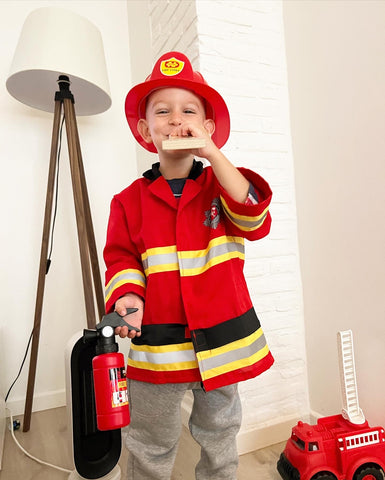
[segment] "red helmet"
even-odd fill
[[[228,110],[225,101],[219,93],[208,85],[201,74],[197,71],[193,71],[191,64],[188,58],[182,53],[173,51],[166,53],[159,58],[154,67],[150,76],[148,76],[144,82],[135,86],[128,92],[125,103],[125,112],[128,123],[133,134],[136,139],[143,147],[151,152],[156,153],[157,150],[153,144],[145,142],[137,130],[137,124],[140,118],[145,118],[146,98],[154,91],[162,88],[173,87],[177,87],[190,90],[204,99],[206,114],[207,118],[214,120],[216,126],[212,139],[219,149],[226,143],[229,136],[230,130],[230,119]]]

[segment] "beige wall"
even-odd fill
[[[296,176],[296,187],[301,264],[303,281],[309,381],[311,408],[323,414],[338,413],[341,408],[336,341],[337,330],[352,329],[354,334],[358,385],[361,405],[369,421],[385,423],[385,384],[383,380],[385,368],[385,216],[383,211],[385,202],[385,62],[384,58],[385,34],[385,1],[290,1],[283,1],[290,94],[293,147]]]

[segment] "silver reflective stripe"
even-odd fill
[[[178,259],[176,251],[175,253],[157,253],[145,256],[142,256],[142,263],[146,273],[154,273],[150,270],[156,269],[154,270],[164,271],[165,269],[160,267],[169,265],[170,266],[174,265],[174,267],[178,265]],[[175,270],[175,268],[169,268],[171,270]]]
[[[106,287],[105,294],[106,301],[112,295],[113,291],[117,288],[122,284],[130,283],[134,283],[145,287],[145,278],[143,274],[138,270],[126,270],[121,272],[112,278]]]
[[[195,353],[193,349],[189,350],[183,350],[179,351],[167,352],[156,353],[145,351],[138,351],[131,348],[129,354],[130,359],[136,362],[146,362],[159,365],[162,364],[173,364],[187,362],[192,362],[196,361]]]
[[[180,268],[183,276],[188,274],[187,270],[202,269],[205,267],[209,268],[212,263],[216,264],[221,262],[215,262],[215,258],[219,260],[221,256],[223,261],[234,258],[234,256],[229,257],[228,254],[236,252],[240,254],[235,256],[243,257],[244,253],[244,243],[228,242],[222,244],[213,246],[208,251],[204,251],[203,255],[198,251],[194,257],[184,257],[185,252],[180,252],[179,261]]]
[[[244,230],[253,230],[257,229],[262,225],[266,218],[267,217],[268,209],[265,210],[261,216],[253,218],[253,217],[249,220],[248,220],[244,218],[240,218],[233,215],[232,214],[229,210],[225,209],[224,209],[227,216],[232,222],[233,223],[241,229]]]
[[[242,237],[227,236],[215,237],[210,241],[206,249],[202,250],[180,251],[177,252],[176,246],[171,246],[148,249],[142,256],[142,261],[146,275],[163,272],[179,270],[182,276],[198,275],[213,266],[234,258],[244,258],[244,241]]]
[[[264,334],[263,334],[249,345],[233,350],[199,361],[200,368],[202,373],[209,370],[220,367],[227,364],[238,361],[242,359],[250,357],[258,352],[263,349],[267,345],[266,340]]]

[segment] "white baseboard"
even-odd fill
[[[40,411],[55,408],[61,407],[66,405],[66,394],[64,389],[61,390],[53,391],[42,394],[36,394],[33,399],[32,412]],[[7,403],[7,407],[11,410],[13,416],[20,415],[24,414],[25,402],[25,397],[10,400],[9,399]]]
[[[281,418],[278,422],[254,429],[250,431],[240,431],[237,438],[237,442],[239,455],[243,455],[287,440],[290,439],[292,427],[298,422],[298,417],[282,420]]]
[[[260,427],[250,431],[240,431],[237,440],[239,454],[241,455],[285,441],[290,437],[292,428],[299,420],[298,416],[289,416],[291,417],[279,418],[277,422]],[[188,420],[191,412],[193,399],[192,395],[189,391],[183,399],[181,412],[182,416],[182,422],[184,426],[188,427]],[[312,418],[316,418],[316,412],[311,412],[304,417],[302,415],[301,420],[310,422]]]

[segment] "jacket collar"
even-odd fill
[[[161,176],[163,176],[162,175],[159,169],[160,165],[160,163],[158,162],[153,164],[151,169],[148,170],[143,173],[143,177],[151,181],[155,180]],[[194,158],[192,167],[189,174],[187,178],[190,179],[195,180],[200,176],[203,171],[203,163],[200,161],[196,161]]]
[[[162,175],[159,170],[159,163],[155,163],[150,170],[147,171],[142,175],[151,182],[148,187],[152,193],[175,209],[182,209],[187,204],[200,192],[202,187],[199,182],[194,181],[190,182],[186,182],[179,204],[173,194],[169,185]],[[202,162],[194,160],[191,170],[187,179],[190,180],[197,180],[204,170]]]

